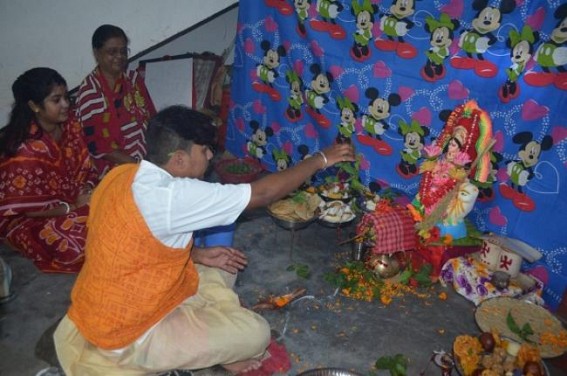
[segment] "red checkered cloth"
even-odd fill
[[[369,229],[374,229],[375,237],[374,245],[371,251],[374,254],[389,254],[397,252],[416,249],[417,245],[417,237],[415,227],[415,223],[410,213],[405,207],[397,206],[392,206],[383,211],[379,209],[373,212],[364,214],[360,222],[357,226],[357,234],[361,234]]]

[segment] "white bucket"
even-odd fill
[[[517,277],[520,271],[521,265],[523,260],[521,256],[515,253],[506,250],[502,250],[500,254],[497,270],[507,272],[513,278]]]
[[[488,241],[484,240],[480,252],[480,258],[481,262],[487,266],[490,271],[496,271],[498,267],[500,260],[500,255],[503,251],[501,247],[495,244]]]

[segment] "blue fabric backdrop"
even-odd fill
[[[567,138],[567,72],[567,6],[566,2],[530,0],[474,1],[452,0],[418,1],[241,0],[240,5],[226,146],[234,155],[258,158],[267,170],[274,171],[296,163],[306,156],[334,142],[340,131],[351,138],[358,153],[363,155],[360,177],[363,183],[402,189],[412,198],[420,181],[414,170],[420,163],[419,145],[428,144],[439,134],[448,112],[472,98],[491,115],[496,142],[493,163],[495,183],[483,190],[470,217],[479,229],[523,240],[545,254],[541,261],[530,267],[547,285],[544,297],[552,308],[556,307],[567,284],[567,232],[566,228]],[[413,133],[401,125],[413,123]]]

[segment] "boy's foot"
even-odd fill
[[[235,375],[243,374],[257,369],[261,367],[262,361],[258,359],[250,359],[246,360],[233,363],[222,365],[222,367],[232,374]]]

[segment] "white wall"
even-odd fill
[[[91,45],[91,35],[97,27],[105,23],[114,24],[124,29],[130,39],[131,56],[135,56],[186,30],[196,24],[238,2],[237,0],[33,0],[0,0],[0,88],[0,128],[6,124],[13,100],[11,86],[15,79],[26,70],[38,66],[46,66],[58,70],[67,81],[69,88],[74,88],[95,66]],[[170,54],[210,51],[219,54],[230,45],[236,32],[236,13],[235,9],[187,34],[140,57],[142,59]]]

